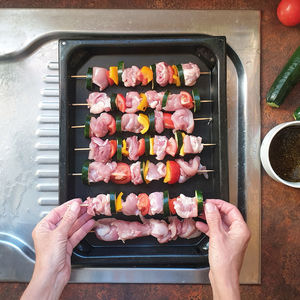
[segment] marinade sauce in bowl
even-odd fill
[[[292,126],[286,127],[281,130],[276,134],[271,142],[269,150],[269,155],[270,163],[274,171],[278,176],[287,181],[292,182],[300,182],[300,126]]]
[[[293,121],[280,124],[271,129],[264,138],[261,145],[260,156],[262,164],[266,172],[275,180],[293,188],[300,188],[300,121]]]

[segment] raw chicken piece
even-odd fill
[[[194,129],[194,123],[193,114],[189,109],[183,108],[185,109],[180,109],[176,111],[173,113],[171,118],[174,124],[174,129],[177,130],[182,130],[187,132],[188,133],[192,133]]]
[[[133,215],[139,215],[139,211],[137,207],[138,198],[134,193],[130,193],[126,198],[126,202],[122,201],[122,212],[123,214],[128,216]]]
[[[157,84],[158,84],[163,87],[167,85],[169,80],[169,78],[168,65],[164,62],[160,62],[156,64],[156,80]]]
[[[106,163],[110,160],[111,150],[111,145],[108,139],[107,138],[104,142],[102,139],[96,137],[92,137],[89,146],[90,149],[88,159],[90,160],[94,160],[98,162]]]
[[[200,76],[200,70],[198,66],[198,65],[195,64],[190,62],[191,63],[183,64],[182,63],[182,67],[184,76],[185,85],[188,86],[194,86],[197,80]]]
[[[123,114],[121,118],[121,125],[122,131],[125,131],[135,133],[141,133],[139,132],[143,129],[143,125],[138,122],[138,115],[134,114]]]
[[[137,112],[138,108],[139,105],[141,100],[140,96],[138,92],[133,91],[131,92],[127,92],[126,95],[126,107],[125,112],[128,113],[133,113]]]
[[[110,199],[109,194],[100,194],[93,198],[89,197],[88,197],[86,201],[84,202],[88,204],[87,212],[88,214],[93,216],[98,215],[102,215],[111,216],[110,201]]]
[[[149,215],[162,214],[163,212],[163,193],[161,192],[154,192],[149,195],[150,205],[149,211],[148,213]]]
[[[99,67],[93,67],[92,82],[98,86],[99,86],[100,91],[102,91],[108,87],[109,83],[107,77],[107,69]]]
[[[90,163],[88,171],[88,179],[90,183],[94,182],[98,182],[103,181],[106,183],[108,183],[110,179],[112,173],[116,170],[117,166],[117,164],[116,162],[106,163],[106,164],[99,162],[93,162],[91,163]]]
[[[142,82],[139,80],[140,76],[140,71],[138,67],[136,66],[132,66],[131,68],[127,68],[123,71],[122,76],[122,80],[124,84],[125,87],[134,87]]]
[[[103,112],[106,111],[106,112],[111,111],[111,100],[109,96],[105,93],[93,92],[94,93],[90,93],[88,98],[87,100],[88,106],[90,109],[90,113],[94,114],[98,114]]]

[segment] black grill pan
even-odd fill
[[[102,36],[95,40],[60,40],[59,45],[60,69],[60,164],[59,197],[61,203],[78,196],[84,200],[88,196],[95,196],[100,193],[122,192],[126,195],[132,192],[138,193],[143,192],[149,193],[168,189],[172,198],[182,193],[192,197],[196,188],[202,190],[205,198],[220,198],[228,201],[227,129],[226,100],[226,55],[225,51],[226,41],[225,37],[218,37],[198,35],[145,36],[127,35],[120,36]],[[71,129],[71,125],[83,125],[89,110],[85,107],[71,107],[71,103],[84,103],[89,93],[85,86],[85,80],[69,78],[73,75],[86,74],[88,67],[99,66],[108,68],[123,60],[126,66],[136,65],[140,67],[163,61],[171,65],[181,63],[195,62],[199,66],[201,71],[211,71],[211,75],[201,75],[194,87],[198,89],[202,99],[211,99],[215,102],[203,104],[201,111],[194,117],[213,117],[213,122],[201,121],[196,121],[194,135],[203,136],[203,143],[217,143],[216,147],[206,147],[200,155],[202,164],[206,165],[208,169],[214,169],[215,173],[209,173],[208,181],[202,176],[196,176],[183,184],[168,185],[158,182],[136,186],[132,184],[122,185],[98,183],[89,186],[82,183],[80,176],[74,177],[71,173],[81,172],[82,163],[87,159],[88,152],[80,151],[75,153],[73,149],[77,147],[88,147],[89,140],[83,137],[83,129]],[[98,240],[93,233],[89,233],[73,252],[72,263],[79,266],[132,267],[204,267],[208,265],[207,254],[207,237],[203,234],[198,238],[189,240],[181,239],[164,244],[159,244],[153,237],[146,237],[128,241],[104,242]],[[109,87],[104,91],[108,93],[125,93],[130,90],[142,92],[152,88],[149,84],[147,87],[139,86],[135,88]],[[159,91],[168,89],[172,93],[178,93],[181,89],[191,92],[192,88],[186,87],[179,88],[173,85],[162,88],[155,88]],[[118,215],[118,219],[137,220],[137,218]],[[126,137],[133,134],[124,133],[121,137]],[[163,132],[170,137],[171,132]],[[185,159],[193,157],[188,155]],[[155,157],[149,160],[155,161]]]

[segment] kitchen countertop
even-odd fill
[[[274,181],[262,170],[262,229],[261,242],[262,250],[261,265],[262,284],[253,286],[241,285],[242,298],[249,299],[295,299],[300,293],[300,280],[297,276],[300,265],[299,252],[300,241],[296,237],[299,230],[299,224],[297,216],[297,207],[299,209],[300,190],[289,188]],[[42,8],[132,8],[187,9],[254,9],[262,11],[262,17],[261,28],[262,32],[261,55],[261,98],[264,98],[276,75],[299,44],[300,38],[300,27],[288,28],[280,24],[276,16],[276,8],[278,1],[239,0],[233,1],[226,0],[216,1],[181,1],[175,0],[155,1],[151,4],[147,4],[142,1],[124,1],[120,6],[112,1],[93,1],[83,4],[80,0],[66,1],[49,1],[17,0],[13,1],[1,0],[0,8],[11,7]],[[212,297],[210,286],[190,285],[118,284],[114,285],[108,284],[69,284],[63,292],[62,299],[138,299],[150,297],[156,299],[208,299]],[[263,100],[261,105],[262,119],[262,137],[273,127],[280,123],[293,120],[291,114],[300,103],[300,84],[291,93],[279,110],[269,108]],[[10,298],[17,300],[25,288],[26,284],[0,283],[0,299]]]

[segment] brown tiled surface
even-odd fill
[[[241,289],[242,299],[300,299],[300,224],[299,220],[300,206],[300,190],[289,188],[275,182],[262,170],[262,285],[243,285]],[[0,0],[0,8],[32,7],[37,8],[116,8],[203,9],[254,9],[262,11],[262,20],[261,29],[262,33],[261,70],[261,98],[263,99],[276,76],[285,63],[287,59],[300,44],[300,27],[291,28],[285,27],[278,22],[276,15],[276,7],[279,1],[265,0],[197,0],[186,1],[182,0],[165,0],[147,1],[141,0],[129,1],[103,0],[99,1],[93,0],[87,1],[75,0],[71,1],[63,0],[46,0],[42,1],[32,0]],[[62,299],[151,299],[161,300],[170,299],[212,299],[210,286],[192,285],[138,285],[130,284],[124,285],[118,284],[114,285],[106,284],[69,284],[63,292]],[[262,137],[273,127],[280,123],[293,120],[291,114],[296,107],[300,106],[300,82],[290,94],[280,109],[273,109],[267,106],[263,100],[261,101],[262,121]],[[26,285],[11,283],[0,283],[0,299],[18,299]]]

